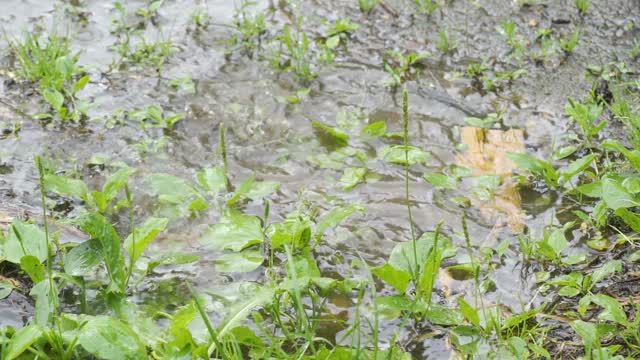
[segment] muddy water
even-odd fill
[[[5,40],[1,40],[2,58],[0,117],[3,127],[22,120],[20,134],[0,140],[0,211],[18,215],[20,208],[35,212],[39,205],[34,155],[45,154],[56,160],[60,169],[77,171],[90,183],[100,184],[103,176],[99,168],[90,164],[96,154],[111,161],[122,161],[139,170],[133,181],[140,203],[137,211],[141,217],[154,211],[142,181],[147,173],[165,172],[190,179],[198,168],[217,162],[218,125],[226,123],[231,181],[237,183],[255,172],[260,179],[279,181],[282,185],[271,206],[273,220],[281,219],[303,199],[319,203],[322,213],[340,204],[360,203],[368,212],[350,220],[318,248],[318,258],[325,274],[340,277],[354,274],[349,264],[361,256],[372,265],[381,265],[395,244],[409,240],[402,168],[376,161],[369,166],[383,178],[344,192],[338,182],[341,172],[317,167],[309,157],[330,152],[316,137],[310,121],[334,125],[337,111],[363,111],[370,122],[385,120],[390,131],[401,131],[401,93],[391,91],[382,84],[388,77],[381,66],[387,50],[433,53],[417,79],[408,83],[411,143],[433,153],[426,167],[414,166],[411,172],[411,198],[417,230],[431,231],[439,221],[445,220],[444,232],[462,246],[460,219],[462,209],[449,201],[450,194],[436,189],[421,177],[427,171],[439,171],[452,164],[470,166],[476,175],[493,173],[507,177],[510,164],[486,165],[504,157],[504,150],[521,150],[548,157],[551,147],[572,126],[563,115],[566,96],[581,97],[592,85],[585,77],[587,65],[600,65],[623,60],[633,65],[628,55],[640,13],[636,0],[594,1],[587,17],[580,18],[570,1],[538,1],[539,5],[519,7],[516,1],[501,0],[452,1],[429,17],[416,14],[411,0],[387,0],[369,16],[361,14],[355,1],[299,1],[287,6],[284,1],[259,2],[258,8],[274,8],[267,21],[271,36],[301,13],[307,17],[302,28],[314,37],[323,35],[327,22],[348,17],[360,26],[331,66],[318,67],[319,78],[304,85],[290,75],[273,72],[267,61],[226,53],[228,47],[220,42],[234,33],[228,26],[236,8],[232,0],[186,1],[165,1],[156,25],[146,29],[144,35],[150,41],[170,38],[180,49],[158,75],[154,70],[111,70],[109,66],[117,56],[109,47],[117,40],[110,32],[111,22],[117,15],[110,1],[82,1],[81,13],[75,15],[64,1],[3,0],[0,15],[3,33],[18,38],[26,31],[45,28],[70,35],[74,49],[81,51],[80,64],[88,67],[92,82],[80,95],[96,103],[89,114],[96,119],[84,127],[44,126],[20,114],[34,114],[45,108],[28,85],[12,81],[14,69]],[[473,247],[493,247],[504,239],[511,239],[511,250],[490,276],[498,284],[487,300],[520,310],[520,303],[538,302],[531,274],[520,268],[516,233],[523,231],[536,234],[565,210],[562,201],[505,187],[493,201],[474,202],[468,212]],[[499,70],[515,69],[516,61],[496,28],[502,19],[516,21],[519,34],[528,42],[527,51],[536,52],[535,31],[547,27],[566,38],[579,25],[583,34],[575,53],[566,59],[558,52],[540,64],[525,58],[527,74],[495,93],[479,92],[464,72],[469,63],[485,61]],[[234,280],[263,280],[263,270],[239,276],[215,273],[212,260],[216,257],[203,250],[196,240],[204,228],[220,216],[214,209],[196,219],[176,221],[154,252],[186,251],[204,256],[198,265],[158,275],[168,281],[187,275],[203,289],[216,289]],[[168,112],[185,112],[188,116],[166,135],[167,147],[158,154],[141,154],[134,145],[159,139],[163,132],[142,130],[134,123],[108,128],[99,120],[119,109],[130,109],[158,103]],[[473,138],[463,119],[469,116],[480,117],[497,110],[503,113],[503,130],[513,128],[511,144],[500,139],[505,133]],[[442,272],[437,300],[445,304],[458,294],[471,291],[471,281],[455,280]],[[439,336],[413,342],[415,356],[428,353],[435,357],[449,355],[445,337]],[[457,38],[457,51],[443,57],[436,48],[438,32],[443,27]],[[213,23],[203,32],[187,31],[192,12],[205,7]],[[145,283],[149,290],[139,301],[151,301],[159,295],[187,296],[179,286],[169,285],[169,290]],[[169,88],[167,81],[188,75],[194,78],[196,93],[190,94]],[[297,105],[286,104],[276,99],[310,85],[310,96]],[[355,299],[335,299],[331,305],[333,313],[353,316]],[[0,318],[0,325],[18,325],[25,319],[21,316]],[[262,215],[262,203],[248,203],[245,212]],[[145,1],[130,1],[125,5],[131,9],[143,6]],[[459,150],[458,144],[466,144],[475,154]],[[404,336],[411,339],[416,329],[406,329]],[[471,191],[470,185],[463,183],[460,194]],[[383,339],[395,330],[383,328]]]

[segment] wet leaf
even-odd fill
[[[561,296],[572,297],[576,296],[580,294],[580,289],[574,287],[568,286],[563,286],[558,292],[558,294]]]
[[[475,326],[480,328],[480,318],[477,310],[465,301],[464,296],[460,296],[456,299],[461,312],[465,319]]]
[[[225,189],[227,181],[223,168],[219,167],[214,167],[212,168],[205,168],[197,172],[196,177],[197,182],[202,188],[211,193],[215,196],[221,191]]]
[[[412,307],[411,300],[404,296],[397,295],[395,296],[379,296],[374,299],[376,305],[380,313],[384,319],[389,320],[395,319],[400,317],[403,312],[409,311]]]
[[[437,173],[428,173],[424,175],[425,179],[433,185],[438,188],[445,189],[449,189],[453,190],[457,188],[457,180],[446,175]]]
[[[43,331],[41,327],[32,323],[31,325],[26,326],[16,332],[11,338],[6,349],[6,353],[3,353],[3,359],[10,360],[16,359],[28,349],[32,345],[42,337]]]
[[[622,261],[618,260],[610,260],[603,265],[598,269],[592,273],[591,281],[593,285],[598,283],[606,277],[614,273],[622,271]]]
[[[612,149],[617,151],[623,154],[634,168],[638,171],[640,171],[640,151],[636,150],[628,150],[623,144],[616,140],[608,139],[601,144],[604,149]]]
[[[98,239],[102,247],[106,268],[112,281],[110,291],[123,292],[126,280],[126,269],[124,257],[121,251],[121,246],[120,239],[115,229],[105,217],[97,213],[93,213],[84,216],[77,220],[83,231],[91,236],[92,239]]]
[[[311,236],[311,229],[312,223],[306,219],[302,219],[299,217],[286,218],[284,222],[271,224],[266,231],[266,235],[271,239],[271,248],[276,249],[282,248],[285,245],[292,245],[296,248],[302,248],[309,243]]]
[[[379,121],[370,124],[365,127],[362,131],[362,135],[366,138],[374,138],[379,137],[385,135],[387,129],[386,124],[384,121]]]
[[[557,150],[555,154],[554,155],[554,159],[556,160],[560,160],[565,158],[571,155],[576,152],[578,148],[575,146],[566,146]]]
[[[343,190],[347,191],[352,189],[359,184],[365,182],[365,177],[367,173],[367,168],[346,168],[340,180],[340,184],[343,186]]]
[[[379,156],[383,161],[395,164],[406,165],[407,163],[407,158],[405,154],[405,145],[394,145],[385,147],[380,151]],[[421,163],[419,164],[424,164],[430,158],[430,153],[419,148],[414,146],[408,146],[408,164],[411,165]]]
[[[319,132],[320,139],[329,144],[339,146],[337,147],[342,147],[347,145],[350,138],[347,134],[340,130],[323,124],[313,120],[312,124],[313,128]]]
[[[43,231],[37,225],[27,223],[14,219],[6,237],[0,237],[0,253],[6,260],[15,264],[19,264],[23,256],[28,255],[34,255],[41,263],[47,259],[47,240]]]
[[[147,273],[151,272],[157,267],[161,265],[180,265],[192,263],[199,261],[200,257],[196,255],[187,254],[183,254],[177,253],[179,254],[174,254],[165,256],[159,259],[154,260],[149,262],[147,266]]]
[[[184,202],[188,199],[193,198],[197,193],[193,187],[186,181],[171,175],[165,174],[152,174],[147,176],[146,181],[152,192],[159,195],[159,201],[175,204],[179,204]]]
[[[254,216],[245,215],[237,211],[230,211],[221,219],[219,223],[212,225],[202,238],[203,243],[214,250],[230,250],[238,252],[253,245],[263,243],[264,237],[262,230],[262,225],[260,219]]]
[[[250,272],[255,270],[261,266],[265,259],[263,255],[257,250],[244,250],[246,251],[239,252],[227,253],[222,255],[216,259],[216,270],[222,272]]]
[[[63,195],[70,196],[74,197],[78,199],[87,200],[89,191],[85,183],[81,180],[68,178],[66,177],[47,174],[49,175],[45,175],[44,180],[45,188],[50,191]]]
[[[413,246],[413,242],[405,242],[396,245],[390,255],[388,263],[396,269],[405,271],[412,274],[415,272],[416,264],[414,257]],[[423,234],[416,242],[417,259],[421,269],[423,264],[427,264],[427,260],[434,243],[434,233],[429,232]],[[438,241],[438,247],[443,250],[442,259],[447,258],[455,255],[456,249],[452,244],[450,239],[441,234],[440,233]]]
[[[589,297],[590,301],[605,309],[598,316],[598,318],[603,320],[612,321],[624,326],[629,326],[630,324],[627,318],[627,316],[621,304],[615,299],[606,295],[602,294],[597,294]]]
[[[577,190],[581,193],[587,196],[591,197],[598,198],[602,197],[602,181],[598,180],[593,182],[581,185],[577,187]]]
[[[446,307],[438,304],[431,304],[426,312],[425,317],[430,320],[433,324],[445,326],[449,326],[460,325],[464,320],[463,316],[457,309],[451,308]]]
[[[556,187],[558,184],[558,179],[559,175],[550,163],[527,154],[511,153],[507,153],[507,157],[513,161],[520,169],[528,171],[535,175],[543,177],[549,186]]]
[[[7,298],[11,293],[15,287],[11,282],[2,280],[1,282],[0,280],[0,300]]]
[[[627,208],[632,207],[639,206],[640,204],[633,195],[628,192],[617,180],[609,178],[605,178],[602,182],[602,197],[604,201],[608,207],[614,210],[618,210],[620,208]]]
[[[152,241],[156,238],[158,234],[165,230],[169,220],[165,218],[158,218],[150,217],[138,228],[134,229],[134,233],[128,236],[124,243],[124,246],[131,258],[132,263],[135,264],[139,258]]]
[[[598,157],[598,154],[591,154],[587,156],[577,160],[573,162],[566,168],[561,172],[562,180],[563,183],[567,182],[576,175],[582,172],[589,167],[594,160]]]
[[[279,182],[271,181],[258,181],[255,179],[255,175],[252,175],[241,183],[236,190],[234,196],[227,203],[232,206],[241,199],[246,198],[253,200],[259,200],[266,197],[276,191],[280,186]]]
[[[97,266],[103,261],[102,245],[98,239],[91,239],[84,242],[70,250],[65,257],[64,268],[66,273],[73,276],[83,276],[87,275]]]
[[[554,250],[555,254],[559,257],[560,254],[567,248],[568,244],[563,229],[554,229],[550,235],[547,241],[550,247]]]
[[[103,187],[102,191],[106,199],[107,203],[110,203],[117,195],[120,190],[127,184],[129,176],[131,176],[136,170],[129,168],[125,168],[119,170],[108,178]]]
[[[335,229],[339,225],[345,220],[357,212],[364,212],[365,208],[361,206],[357,205],[351,205],[341,208],[335,209],[323,217],[318,223],[316,227],[316,236],[319,240],[328,229]]]
[[[231,307],[229,314],[223,321],[223,322],[218,333],[218,339],[224,339],[227,333],[237,326],[240,322],[247,318],[255,308],[262,306],[271,302],[274,294],[274,290],[270,288],[265,287],[256,292],[254,296]]]
[[[64,104],[64,95],[58,91],[52,88],[48,88],[43,91],[42,94],[45,99],[54,110],[59,111],[61,110]]]
[[[23,271],[26,272],[34,284],[39,282],[45,279],[45,268],[41,261],[36,257],[32,255],[26,255],[21,258],[20,262],[20,266]]]
[[[413,276],[408,272],[403,270],[399,270],[395,268],[388,263],[386,263],[382,266],[373,268],[372,267],[371,272],[383,281],[388,284],[394,287],[399,293],[404,294]]]
[[[595,325],[581,320],[575,320],[570,323],[571,326],[577,334],[581,337],[584,344],[588,349],[592,349],[600,347],[600,343],[596,327]]]
[[[625,208],[620,208],[615,211],[615,214],[621,218],[624,222],[626,224],[635,232],[640,232],[640,217],[633,212]]]
[[[37,325],[44,326],[48,326],[56,312],[59,303],[57,286],[53,282],[53,290],[49,281],[50,280],[44,280],[34,285],[28,294],[36,299],[34,318]]]
[[[78,338],[78,344],[82,346],[87,352],[101,359],[109,360],[144,359],[148,358],[146,349],[134,331],[129,326],[117,319],[106,316],[95,316],[88,319],[86,323],[80,330]]]

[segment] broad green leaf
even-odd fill
[[[312,223],[308,220],[297,217],[286,218],[283,222],[271,224],[266,230],[266,234],[269,238],[271,242],[271,248],[276,249],[281,248],[285,245],[292,245],[296,248],[302,248],[308,244],[310,240]]]
[[[465,300],[463,296],[457,297],[457,302],[461,312],[465,319],[475,326],[480,328],[480,318],[477,310],[470,305]]]
[[[640,151],[636,150],[628,150],[623,144],[616,140],[609,139],[602,143],[602,147],[606,149],[612,149],[617,151],[623,154],[634,168],[638,171],[640,171]]]
[[[383,266],[372,268],[371,272],[383,281],[388,284],[394,287],[399,293],[404,294],[413,276],[408,272],[403,270],[399,270],[395,268],[387,263],[386,262]]]
[[[333,210],[322,218],[318,223],[316,227],[316,238],[320,239],[326,231],[330,229],[335,229],[339,225],[345,220],[357,212],[364,212],[365,208],[361,206],[357,205],[351,205],[339,208]]]
[[[543,177],[547,184],[554,187],[558,185],[558,179],[559,175],[550,163],[527,154],[513,153],[507,153],[507,157],[513,161],[520,169],[528,171],[536,175]]]
[[[400,317],[403,312],[409,311],[412,307],[412,300],[402,295],[396,295],[394,296],[377,296],[374,300],[378,310],[385,320],[390,320],[395,319]]]
[[[174,254],[165,256],[159,259],[153,260],[148,263],[147,268],[147,273],[151,273],[155,268],[161,265],[180,265],[192,263],[199,261],[200,257],[196,255],[186,254],[182,254]]]
[[[90,75],[86,75],[74,82],[74,86],[73,93],[75,94],[82,90],[89,82],[90,80]]]
[[[581,185],[577,187],[577,191],[587,196],[591,197],[598,198],[602,197],[602,181],[598,180],[593,182]]]
[[[407,148],[403,145],[393,145],[385,147],[381,150],[379,154],[379,158],[386,162],[403,165],[407,165],[407,158],[409,165],[418,164],[418,163],[423,164],[429,159],[430,153],[419,148],[414,146],[409,146]],[[408,154],[405,154],[405,148],[408,149]]]
[[[42,94],[45,99],[54,110],[59,111],[60,111],[62,107],[64,104],[64,95],[58,91],[52,88],[48,88],[44,90]]]
[[[147,183],[150,187],[152,192],[159,195],[161,201],[175,204],[179,204],[197,195],[197,191],[185,180],[168,174],[153,174],[148,176],[147,177]]]
[[[640,193],[640,178],[636,177],[634,177],[628,176],[630,177],[625,177],[623,181],[622,182],[622,186],[628,191],[633,194],[637,194]]]
[[[347,134],[340,130],[339,129],[328,126],[314,120],[312,123],[313,128],[319,131],[320,139],[327,143],[331,145],[335,145],[339,147],[342,147],[347,145],[350,138]]]
[[[92,239],[98,239],[102,247],[106,267],[112,282],[110,291],[123,292],[126,280],[126,269],[124,257],[121,251],[121,246],[120,239],[115,229],[105,217],[96,213],[91,213],[82,217],[77,221],[84,232],[90,235]]]
[[[588,168],[593,161],[598,157],[598,154],[591,154],[587,156],[577,160],[573,162],[566,168],[561,172],[562,182],[565,183],[570,180],[576,175]]]
[[[611,209],[616,210],[620,208],[627,208],[639,206],[640,204],[632,194],[631,194],[623,187],[619,181],[609,178],[605,178],[602,182],[602,197],[607,206]]]
[[[554,229],[547,239],[549,246],[554,250],[555,254],[559,256],[567,247],[568,245],[564,232],[564,229]]]
[[[32,255],[26,255],[21,258],[20,263],[21,269],[26,272],[31,279],[34,284],[38,283],[45,279],[45,268],[41,261],[36,257]]]
[[[97,266],[103,261],[104,257],[100,240],[95,238],[86,241],[75,247],[68,252],[65,257],[64,268],[66,273],[73,276],[83,276],[87,275]]]
[[[212,168],[205,168],[197,172],[196,177],[197,182],[202,188],[211,193],[215,195],[226,188],[227,182],[226,176],[223,168],[219,167],[214,167]]]
[[[449,189],[453,190],[457,188],[457,183],[456,179],[443,174],[435,173],[426,173],[424,176],[426,180],[434,186],[438,188],[445,189]]]
[[[45,326],[49,326],[59,304],[58,293],[58,289],[54,281],[52,289],[51,284],[48,279],[46,279],[34,285],[28,294],[36,300],[34,317],[36,325]]]
[[[561,296],[569,297],[573,297],[576,296],[580,294],[580,289],[573,287],[569,286],[565,286],[559,289],[558,293]]]
[[[230,250],[238,252],[250,246],[262,243],[264,240],[264,236],[260,219],[254,216],[245,215],[237,211],[230,211],[221,219],[219,223],[212,225],[202,238],[203,243],[214,250]]]
[[[384,121],[379,121],[370,124],[365,127],[362,131],[362,135],[367,138],[373,138],[383,136],[386,132],[387,129],[386,124]]]
[[[412,274],[415,272],[416,265],[414,257],[413,246],[413,242],[403,242],[395,246],[390,255],[388,263],[396,269],[405,271]],[[426,264],[432,247],[434,242],[434,233],[429,232],[423,234],[420,238],[416,240],[416,246],[417,258],[419,266],[419,271]],[[440,233],[438,240],[438,248],[444,250],[442,257],[444,259],[455,255],[456,250],[449,239]]]
[[[124,243],[124,245],[132,260],[131,260],[134,265],[152,241],[157,237],[157,235],[166,229],[169,220],[165,218],[158,218],[150,217],[138,228],[134,229],[134,232],[128,236]]]
[[[602,294],[597,294],[590,297],[590,301],[604,308],[604,311],[599,314],[598,318],[603,320],[612,321],[624,326],[629,326],[629,322],[626,314],[621,304],[615,299],[606,295]]]
[[[340,184],[343,186],[343,190],[347,191],[352,189],[361,183],[365,182],[365,177],[367,173],[367,168],[346,168],[340,180]]]
[[[584,344],[588,349],[594,349],[600,347],[600,342],[596,327],[594,324],[590,323],[580,320],[575,320],[570,323],[571,326],[577,334],[581,337]]]
[[[17,331],[11,338],[6,349],[6,353],[1,354],[3,359],[12,360],[17,358],[26,351],[26,350],[43,336],[43,331],[41,327],[34,324],[30,324]]]
[[[6,260],[15,264],[19,264],[23,256],[28,255],[34,255],[41,263],[47,259],[47,240],[45,234],[37,225],[27,223],[14,219],[6,237],[0,237],[0,253]]]
[[[127,183],[129,176],[133,174],[135,170],[131,168],[124,168],[119,170],[110,176],[105,183],[102,190],[108,204],[116,197],[118,193]]]
[[[220,272],[250,272],[255,270],[261,266],[265,259],[263,255],[257,250],[244,250],[246,251],[239,252],[225,253],[216,259],[216,270]]]
[[[603,265],[592,273],[591,281],[593,285],[598,283],[606,277],[614,273],[622,271],[622,261],[618,260],[610,260]]]
[[[107,316],[95,316],[88,319],[86,323],[79,331],[78,342],[87,352],[101,359],[109,360],[148,359],[147,351],[136,333],[126,324],[115,318]]]
[[[227,333],[237,326],[240,322],[247,318],[254,309],[269,303],[273,300],[274,289],[265,287],[260,290],[251,298],[231,307],[229,314],[223,321],[223,322],[218,333],[218,340],[224,339]]]
[[[615,214],[621,218],[624,222],[627,225],[635,232],[640,232],[640,217],[633,212],[625,208],[620,208],[615,211]]]
[[[559,149],[555,152],[554,157],[555,160],[560,160],[565,158],[571,155],[577,151],[578,147],[571,145],[570,146],[566,146]]]
[[[426,303],[432,305],[431,300],[433,289],[439,273],[441,263],[445,249],[439,246],[434,249],[432,244],[431,250],[429,253],[425,263],[423,263],[420,277],[417,283],[417,288],[418,296],[421,296]],[[438,236],[438,240],[441,240],[440,236]],[[433,323],[435,320],[431,319]]]
[[[7,298],[16,287],[10,282],[6,280],[2,280],[1,282],[0,280],[0,300]]]
[[[464,319],[463,315],[456,309],[446,307],[442,305],[436,304],[431,304],[425,314],[425,318],[429,319],[433,324],[445,326],[449,326],[460,325],[463,323]]]
[[[63,195],[70,196],[87,201],[89,192],[85,183],[81,180],[68,178],[66,177],[48,174],[44,176],[44,180],[45,188],[50,191]]]
[[[234,196],[227,203],[232,206],[241,199],[246,198],[253,200],[259,200],[273,193],[279,188],[280,184],[274,181],[257,181],[254,174],[253,174],[240,184],[236,190]]]

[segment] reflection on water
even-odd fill
[[[523,129],[495,130],[487,130],[469,126],[460,128],[461,142],[466,145],[467,149],[462,155],[458,156],[458,163],[472,170],[473,176],[496,175],[501,178],[501,185],[490,200],[477,204],[483,217],[494,223],[496,228],[506,225],[515,233],[521,233],[524,228],[521,207],[521,199],[515,183],[511,178],[512,171],[517,167],[507,156],[508,152],[520,153],[524,152],[524,133]]]

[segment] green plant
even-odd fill
[[[580,37],[581,30],[580,29],[576,29],[571,35],[570,37],[561,40],[560,42],[560,46],[561,48],[567,56],[573,53],[573,52],[579,41]]]
[[[150,105],[143,109],[132,110],[128,115],[133,119],[139,122],[142,128],[146,128],[147,126],[171,130],[175,125],[178,122],[184,119],[186,115],[183,113],[178,113],[165,117],[162,108],[157,105]]]
[[[78,101],[77,95],[89,82],[90,78],[77,64],[79,53],[71,54],[68,38],[49,36],[46,40],[42,40],[37,34],[29,33],[22,42],[18,41],[10,42],[11,47],[20,64],[20,73],[26,80],[39,83],[39,93],[59,116],[62,121],[70,121],[78,122],[84,118],[90,105],[87,101]],[[48,113],[37,114],[36,119],[52,119],[52,115]]]
[[[311,43],[306,33],[300,31],[302,16],[297,21],[297,31],[292,32],[288,24],[284,27],[282,35],[276,38],[279,44],[279,48],[273,60],[276,70],[287,72],[294,72],[298,78],[306,81],[314,79],[317,75],[312,69],[313,55],[312,57]]]
[[[380,0],[358,0],[358,3],[361,11],[368,14],[372,12],[378,4],[379,4]]]
[[[590,0],[575,0],[573,1],[580,15],[582,16],[586,15],[590,5]]]
[[[438,2],[433,0],[415,0],[416,5],[417,5],[419,10],[421,13],[430,15],[442,5]]]
[[[596,136],[607,124],[606,120],[597,123],[603,111],[602,105],[596,102],[578,103],[574,102],[570,97],[565,108],[566,112],[571,118],[573,120],[579,124],[582,130],[585,139],[589,144],[595,135]]]
[[[206,9],[200,8],[193,12],[190,18],[191,23],[194,25],[196,30],[200,31],[206,29],[210,24],[211,20],[209,15]]]
[[[449,34],[449,32],[445,29],[441,29],[438,33],[438,40],[436,46],[438,50],[444,54],[448,54],[454,51],[457,47],[456,40],[454,36]]]
[[[263,36],[267,31],[266,20],[267,12],[260,12],[253,14],[248,9],[255,4],[255,2],[243,0],[240,7],[236,11],[233,24],[238,34],[232,36],[227,42],[247,53],[251,58],[254,52],[260,49]]]
[[[385,81],[385,85],[392,87],[396,87],[415,77],[415,72],[423,60],[429,58],[430,54],[425,53],[421,54],[417,53],[410,53],[407,55],[403,55],[394,51],[388,51],[387,53],[390,57],[384,59],[383,62],[384,70],[390,75],[389,79]]]

